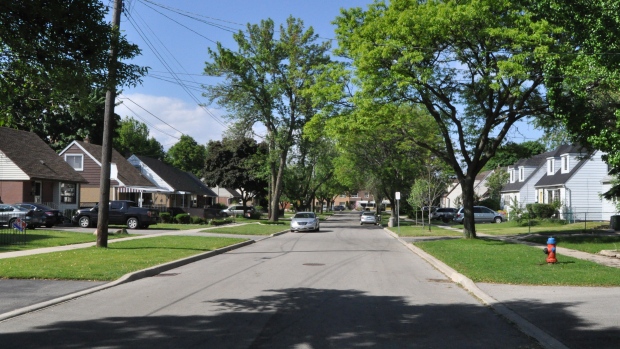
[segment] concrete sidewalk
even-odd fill
[[[403,239],[386,229],[392,236],[398,239],[410,249],[483,302],[493,308],[496,312],[516,325],[525,333],[535,338],[546,348],[617,348],[620,341],[620,287],[580,287],[558,286],[531,286],[476,283],[412,244],[414,238]],[[557,251],[559,256],[569,256],[616,268],[620,267],[620,259],[558,247]],[[477,234],[485,237],[530,245],[541,249],[545,247],[511,237]],[[457,229],[446,227],[453,230]]]

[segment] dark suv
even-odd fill
[[[446,223],[453,219],[456,215],[458,210],[457,208],[437,208],[431,215],[431,219],[439,219]]]

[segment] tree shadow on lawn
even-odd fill
[[[119,348],[289,348],[297,347],[320,348],[351,348],[355,347],[396,348],[539,348],[538,344],[487,308],[476,304],[412,304],[402,297],[392,296],[375,296],[354,290],[292,288],[276,290],[265,290],[263,295],[247,299],[222,299],[197,303],[193,309],[204,307],[205,315],[189,315],[116,316],[83,321],[57,321],[44,325],[36,325],[22,332],[2,331],[0,338],[5,349],[31,347],[46,348],[59,347],[82,348],[98,347]],[[618,328],[596,328],[586,321],[572,314],[570,309],[574,304],[563,303],[515,302],[506,305],[518,310],[540,327],[570,347],[579,348],[595,347],[599,349],[616,348],[620,338]],[[11,326],[11,321],[21,321],[30,325],[34,319],[23,316],[3,324]],[[63,319],[63,307],[55,307],[54,318]],[[68,314],[75,314],[72,308]]]

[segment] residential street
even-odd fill
[[[0,322],[0,339],[3,348],[56,348],[61,347],[84,348],[190,348],[343,348],[360,346],[383,348],[538,348],[537,344],[413,253],[377,226],[359,226],[357,214],[336,215],[322,224],[320,232],[285,234],[152,277],[121,285],[46,309]]]

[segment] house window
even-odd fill
[[[515,182],[514,169],[510,169],[509,171],[510,177],[510,182],[513,183]]]
[[[77,171],[83,171],[83,154],[65,154],[65,161],[72,167]]]
[[[358,194],[356,191],[355,193],[351,193],[350,196],[352,198],[358,198]]]
[[[519,181],[522,182],[524,181],[524,167],[520,167],[519,170]]]
[[[555,172],[555,168],[554,159],[552,158],[547,160],[547,175],[553,175]]]
[[[347,196],[344,194],[340,194],[340,198],[344,198]]]
[[[562,159],[562,173],[566,173],[569,172],[569,160],[568,156],[563,156]]]
[[[368,192],[365,193],[365,198],[369,198],[370,197],[370,193]]]
[[[76,184],[74,183],[60,183],[60,192],[61,202],[64,203],[76,203]]]

